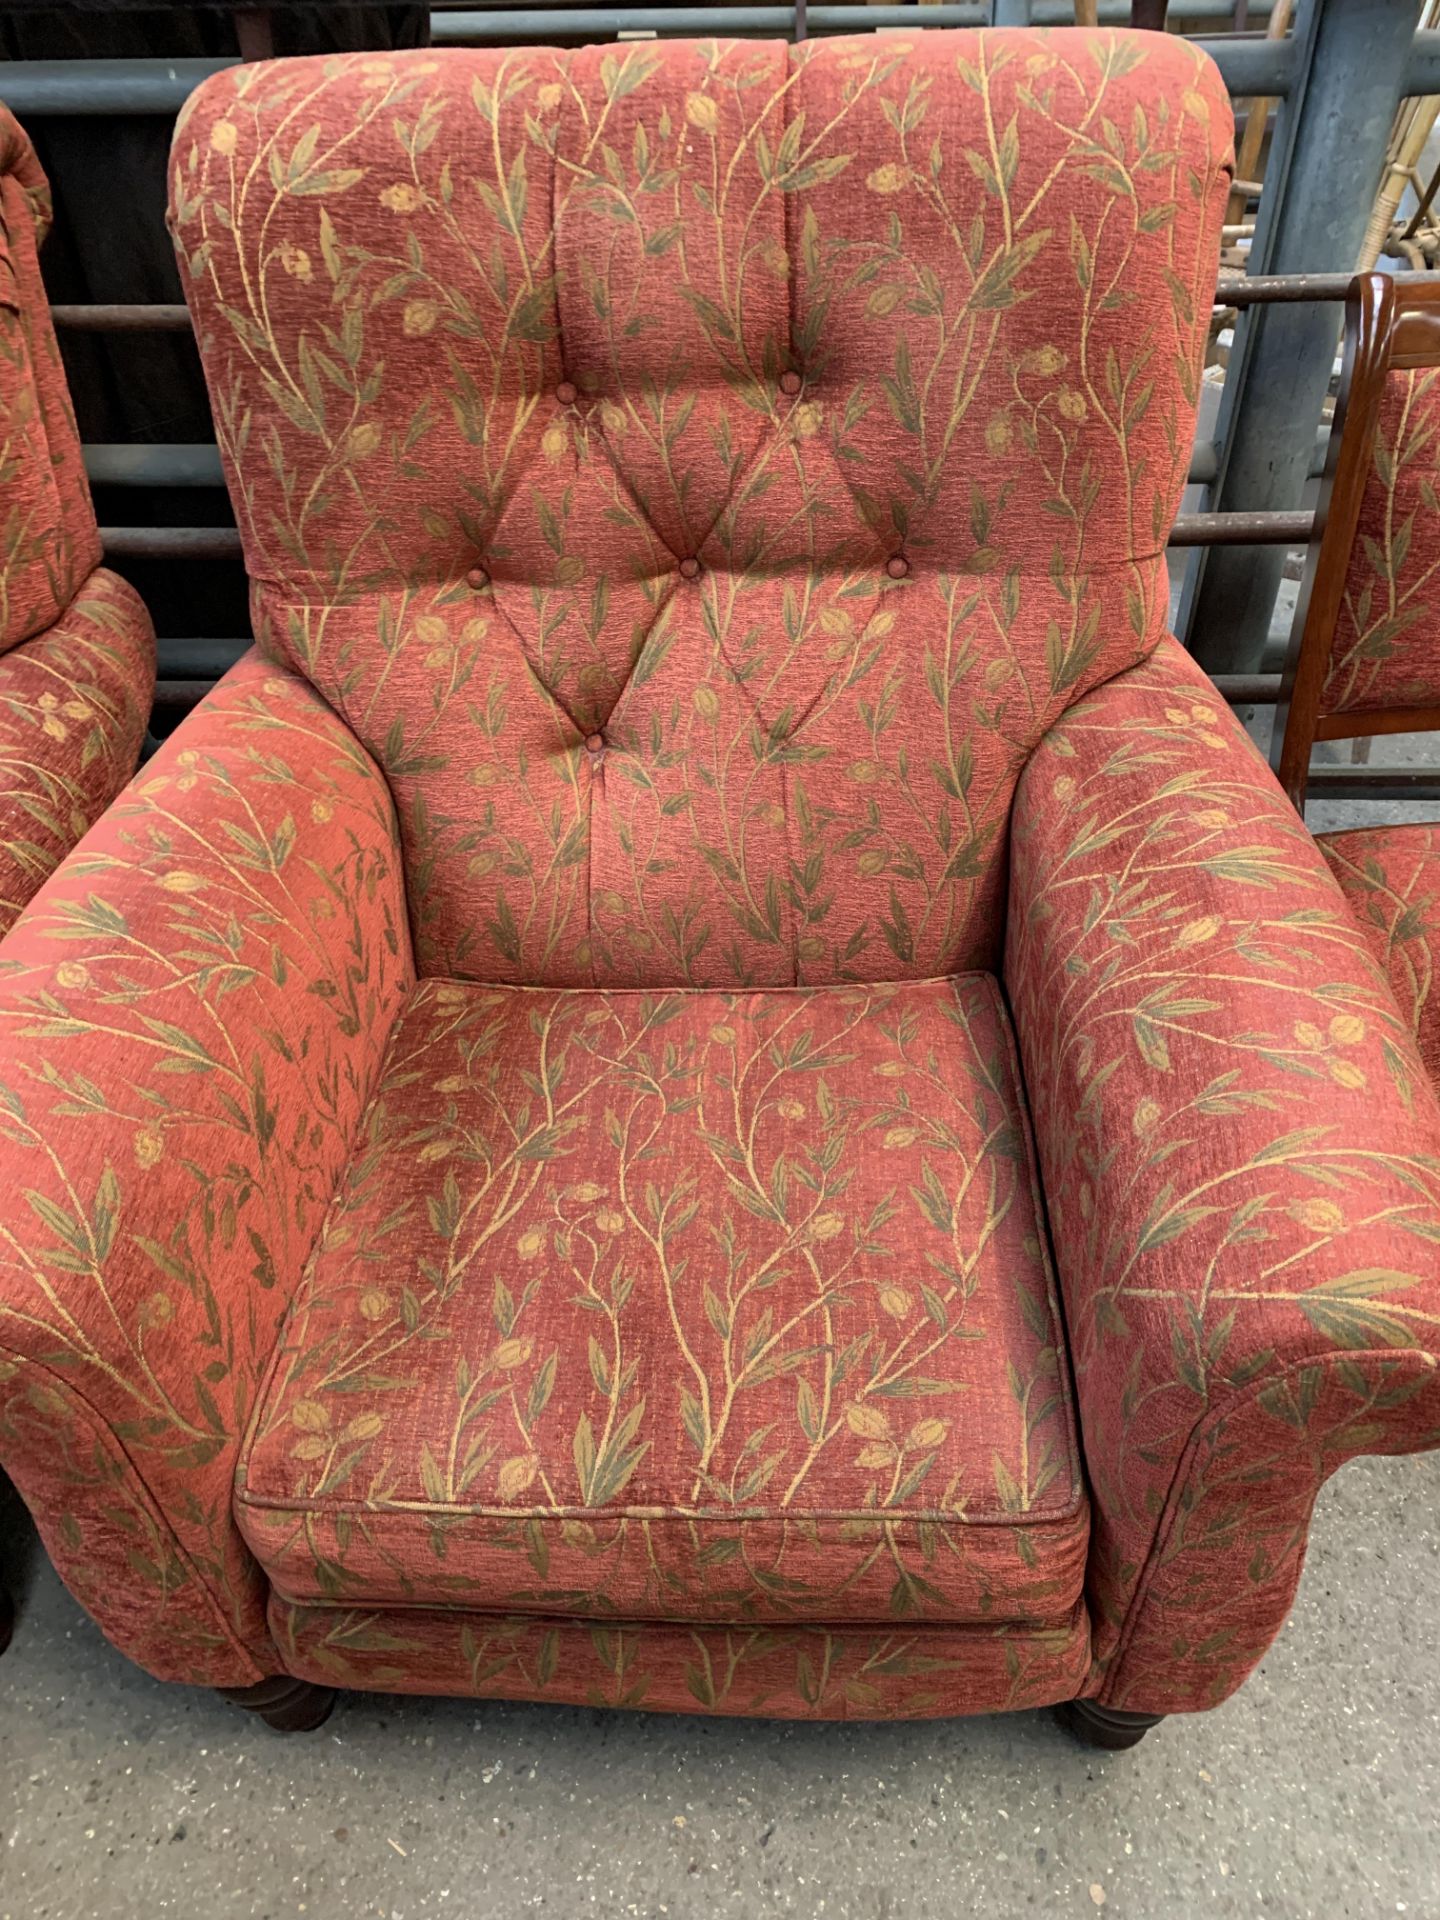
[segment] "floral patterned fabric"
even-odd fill
[[[1321,702],[1324,713],[1440,704],[1440,467],[1440,368],[1394,370],[1386,376],[1373,452]]]
[[[0,933],[132,773],[140,750],[154,682],[154,635],[140,599],[122,579],[99,567],[100,543],[83,468],[81,450],[36,253],[51,216],[48,188],[29,141],[7,110],[0,106]]]
[[[98,567],[51,629],[0,656],[0,936],[34,892],[119,791],[134,770],[144,736],[154,681],[154,636],[147,612],[127,581]]]
[[[1183,480],[1229,160],[1229,111],[1214,69],[1174,37],[1001,34],[376,57],[250,65],[206,84],[176,131],[171,211],[251,569],[260,644],[21,916],[0,965],[0,1446],[66,1574],[115,1639],[154,1671],[236,1685],[277,1669],[354,1684],[799,1714],[943,1712],[1089,1693],[1143,1711],[1205,1707],[1236,1687],[1285,1617],[1318,1485],[1352,1454],[1440,1443],[1440,1110],[1386,982],[1319,855],[1207,680],[1163,633],[1165,533]],[[1068,1328],[1063,1358],[1025,1119],[1028,1102]]]
[[[1214,66],[1173,36],[990,34],[358,56],[234,68],[192,95],[172,152],[171,215],[247,556],[261,650],[312,682],[382,766],[397,804],[421,972],[531,985],[736,987],[941,976],[998,962],[1007,815],[1020,766],[1067,703],[1153,648],[1166,616],[1165,538],[1184,483],[1230,158],[1231,111]]]
[[[339,1177],[412,968],[390,802],[380,773],[311,689],[249,657],[233,670],[167,743],[23,913],[0,950],[0,1452],[64,1578],[114,1641],[158,1676],[240,1686],[278,1669],[265,1620],[266,1587],[230,1514],[238,1450],[266,1364]]]
[[[285,1335],[246,1448],[238,1514],[251,1547],[283,1597],[405,1604],[421,1599],[509,1612],[691,1621],[1066,1620],[1079,1597],[1089,1528],[1026,1120],[1007,1020],[993,979],[972,976],[920,985],[733,994],[546,992],[422,982],[398,1023],[374,1102]]]
[[[0,653],[56,623],[101,559],[100,541],[86,483],[79,440],[39,267],[37,247],[50,222],[50,191],[27,136],[4,107],[0,105]]]
[[[1088,1591],[1095,1659],[1088,1688],[1112,1705],[1164,1713],[1209,1707],[1237,1687],[1279,1629],[1299,1578],[1311,1508],[1323,1479],[1349,1456],[1440,1445],[1440,1109],[1395,1002],[1319,852],[1204,673],[1168,639],[1150,661],[1079,701],[1027,765],[1016,801],[1006,968],[1065,1307],[1093,1515]]]
[[[1401,1010],[1410,1023],[1422,1061],[1436,1086],[1440,1088],[1440,987],[1435,978],[1440,949],[1440,828],[1424,825],[1393,825],[1317,836],[1320,848],[1388,977]]]
[[[926,1718],[1043,1706],[1077,1696],[1085,1677],[1088,1643],[1084,1606],[1054,1627],[770,1628],[686,1628],[670,1625],[484,1618],[435,1612],[290,1606],[277,1600],[271,1607],[272,1627],[288,1671],[322,1685],[388,1691],[531,1700],[600,1707],[829,1720]]]

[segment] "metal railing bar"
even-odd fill
[[[1274,705],[1278,699],[1281,680],[1280,673],[1259,673],[1255,674],[1229,674],[1212,676],[1215,685],[1231,706],[1257,705]]]
[[[193,443],[86,443],[82,449],[86,472],[92,486],[221,487],[225,481],[217,444],[210,442]]]
[[[1307,785],[1307,799],[1353,799],[1407,801],[1440,799],[1440,768],[1381,766],[1312,768]]]
[[[233,59],[138,59],[19,60],[0,64],[0,96],[21,120],[52,115],[163,115],[176,113],[202,79],[240,63]],[[608,40],[623,31],[702,37],[788,34],[793,27],[794,7],[700,7],[677,9],[659,7],[587,8],[565,13],[562,37],[579,41]],[[1236,37],[1193,40],[1214,58],[1232,94],[1286,97],[1291,85],[1291,49],[1288,41]],[[952,9],[840,5],[809,8],[809,33],[871,30],[888,25],[910,28],[939,24]],[[482,24],[485,40],[501,44],[533,43],[556,39],[560,17],[527,9],[470,15]],[[968,1],[952,10],[968,24],[977,23],[979,10]]]
[[[170,558],[203,559],[240,558],[242,551],[239,532],[237,528],[144,527],[102,527],[99,531],[106,558]]]
[[[1309,512],[1264,511],[1182,514],[1176,518],[1168,544],[1176,548],[1242,545],[1304,545],[1311,538],[1315,516]]]
[[[54,304],[50,309],[52,321],[56,327],[79,331],[104,332],[139,331],[189,331],[191,326],[189,311],[185,304],[94,303],[90,304]]]

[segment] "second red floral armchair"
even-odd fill
[[[161,1677],[213,1683],[285,1726],[314,1723],[343,1686],[817,1717],[931,1715],[1064,1702],[1091,1738],[1127,1745],[1159,1715],[1214,1706],[1241,1683],[1285,1618],[1317,1489],[1345,1458],[1440,1441],[1440,1113],[1389,994],[1316,850],[1212,687],[1166,635],[1165,537],[1184,480],[1229,167],[1229,104],[1204,58],[1174,38],[996,34],[344,59],[251,66],[207,84],[176,131],[171,212],[252,577],[258,642],[43,892],[0,959],[0,1449],[64,1574],[116,1643]]]
[[[50,194],[29,139],[0,105],[0,934],[135,770],[154,685],[154,637],[148,614],[130,585],[100,565],[101,550],[71,405],[39,270],[37,249],[50,223]]]

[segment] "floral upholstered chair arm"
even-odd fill
[[[412,979],[410,943],[391,801],[383,778],[340,720],[307,686],[249,656],[205,700],[41,890],[0,948],[0,1189],[19,1197],[0,1228],[0,1450],[60,1570],[112,1639],[159,1676],[244,1686],[278,1669],[265,1626],[264,1585],[230,1519],[235,1458],[280,1324],[334,1191],[397,1010]]]
[[[98,568],[49,630],[0,653],[0,936],[27,901],[133,773],[143,740],[154,681],[155,641],[149,616],[132,586],[108,569]]]
[[[1088,1591],[1094,1626],[1092,1693],[1114,1707],[1159,1713],[1207,1708],[1235,1690],[1280,1628],[1298,1581],[1314,1497],[1327,1476],[1348,1457],[1440,1445],[1440,1112],[1409,1035],[1318,851],[1211,683],[1169,638],[1153,657],[1080,700],[1044,739],[1023,774],[1015,806],[1006,963],[1067,1316],[1094,1513]]]

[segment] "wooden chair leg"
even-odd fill
[[[1091,1700],[1081,1699],[1059,1704],[1054,1711],[1061,1722],[1084,1746],[1107,1751],[1122,1751],[1135,1747],[1149,1730],[1166,1716],[1131,1712],[1099,1705]]]
[[[215,1690],[225,1699],[253,1713],[274,1731],[284,1733],[313,1731],[322,1726],[331,1714],[337,1697],[336,1690],[300,1680],[287,1675],[271,1677],[249,1688],[220,1688]]]

